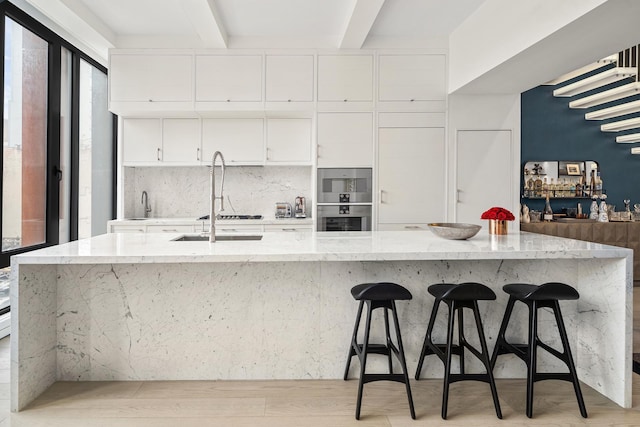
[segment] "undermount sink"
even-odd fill
[[[220,235],[216,237],[216,241],[246,241],[253,240],[253,241],[262,239],[262,235]],[[184,235],[171,240],[174,241],[209,241],[209,236],[205,235]]]

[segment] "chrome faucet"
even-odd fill
[[[149,213],[152,211],[152,210],[149,205],[148,200],[148,195],[146,191],[142,191],[142,195],[141,202],[144,206],[144,218],[148,218]]]
[[[213,154],[210,175],[211,175],[210,188],[211,186],[210,195],[211,199],[210,204],[210,231],[209,242],[213,243],[216,241],[215,234],[215,203],[216,199],[220,199],[220,212],[224,211],[224,198],[223,194],[225,171],[225,164],[224,157],[221,152],[217,151]],[[221,177],[220,196],[216,198],[215,191],[215,163],[217,157],[220,157],[221,163]]]

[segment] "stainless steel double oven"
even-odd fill
[[[372,168],[319,168],[317,179],[317,225],[318,231],[370,231],[372,224]]]

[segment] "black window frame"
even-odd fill
[[[9,266],[11,256],[59,244],[59,227],[60,223],[59,212],[60,195],[59,174],[61,161],[60,156],[61,141],[60,137],[61,107],[61,56],[62,48],[66,49],[72,54],[71,127],[70,216],[69,220],[70,240],[78,240],[78,196],[79,136],[80,60],[83,60],[108,76],[108,69],[71,43],[7,0],[0,0],[0,56],[3,60],[0,64],[0,81],[4,82],[5,18],[9,18],[35,34],[49,44],[47,112],[47,140],[45,242],[37,245],[0,252],[0,268]],[[117,143],[117,116],[112,113],[112,162],[113,178],[111,219],[116,217]],[[3,153],[0,149],[0,201],[2,196],[3,180]],[[0,135],[4,135],[4,122],[0,119]],[[0,88],[0,98],[4,100],[4,83]],[[0,106],[0,113],[4,114],[4,102]],[[2,223],[0,219],[0,239],[2,236]],[[0,218],[3,210],[0,202]]]

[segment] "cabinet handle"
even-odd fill
[[[297,228],[283,228],[280,230],[285,231],[297,231]]]
[[[456,201],[457,203],[461,203],[460,196],[461,191],[462,190],[458,189],[456,191]]]
[[[345,99],[344,98],[343,102],[347,102],[349,100]]]
[[[414,102],[415,100],[414,99],[410,99],[410,102]]]
[[[412,225],[410,226],[406,226],[403,228],[408,229],[420,229],[420,227],[418,226]]]
[[[177,232],[177,229],[162,229],[163,232]]]
[[[316,157],[319,158],[321,157],[320,153],[320,149],[321,145],[319,144],[317,144]]]
[[[157,148],[157,160],[160,161],[161,161],[161,149],[159,148]]]
[[[230,102],[232,100],[228,99],[227,98],[226,102]]]
[[[270,148],[268,147],[266,147],[266,160],[270,160]]]
[[[153,99],[149,99],[148,102],[153,102]]]
[[[291,102],[291,99],[288,99],[287,102]]]
[[[379,196],[380,204],[383,204],[384,203],[383,196],[384,191],[381,188],[379,191]]]
[[[200,161],[201,160],[200,155],[200,149],[198,146],[197,151],[197,161]]]

